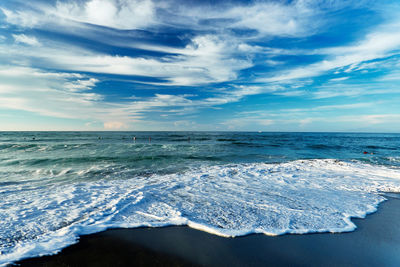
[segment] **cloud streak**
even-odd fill
[[[327,58],[321,61],[297,68],[295,68],[269,78],[260,78],[256,81],[265,83],[276,82],[283,82],[319,76],[325,73],[333,71],[348,73],[354,70],[359,70],[358,66],[362,63],[385,58],[392,56],[400,51],[400,34],[398,30],[399,23],[379,27],[378,29],[368,35],[362,40],[352,45],[316,50],[315,53],[325,55]]]
[[[97,53],[79,48],[71,47],[67,50],[62,50],[56,47],[39,47],[36,49],[19,47],[15,48],[0,49],[0,53],[7,54],[11,51],[14,56],[18,55],[31,60],[31,64],[37,64],[39,58],[43,62],[42,65],[62,70],[125,75],[132,75],[161,78],[167,81],[166,83],[158,82],[157,85],[181,85],[185,86],[230,81],[236,79],[239,71],[252,66],[251,60],[245,58],[238,58],[232,55],[238,55],[240,51],[240,46],[222,38],[211,35],[196,36],[185,48],[180,50],[180,54],[173,56],[168,56],[161,58],[153,58],[122,56],[117,55],[113,56],[105,54]],[[20,42],[32,44],[38,44],[37,40],[23,35],[13,37]]]
[[[32,46],[39,46],[40,44],[40,43],[35,37],[24,35],[26,34],[22,34],[16,35],[18,34],[14,34],[12,35],[16,43],[25,44]]]

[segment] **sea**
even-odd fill
[[[378,209],[380,203],[387,199],[388,194],[400,192],[400,134],[350,133],[208,132],[0,132],[0,266],[9,264],[21,259],[57,253],[64,248],[79,241],[79,236],[98,232],[111,228],[158,227],[173,225],[183,225],[225,237],[234,237],[257,233],[269,235],[304,234],[319,232],[346,232],[357,229],[351,218],[362,218]]]

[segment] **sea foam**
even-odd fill
[[[375,166],[359,162],[346,162],[335,160],[298,160],[285,163],[273,164],[260,163],[201,166],[179,173],[162,175],[140,176],[129,179],[91,181],[67,183],[62,182],[44,185],[35,180],[27,183],[11,183],[3,185],[0,189],[0,266],[23,258],[56,253],[64,247],[77,242],[79,235],[98,232],[111,227],[138,227],[142,226],[159,227],[169,225],[185,225],[217,235],[232,237],[255,233],[262,233],[268,235],[279,235],[289,233],[337,232],[352,231],[357,227],[350,221],[352,217],[363,218],[369,213],[376,211],[378,204],[385,200],[381,192],[400,192],[400,170],[381,166]]]

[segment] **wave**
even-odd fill
[[[373,145],[369,145],[367,146],[366,147],[366,148],[371,149],[376,149],[391,150],[397,150],[397,148],[395,147],[381,146]]]
[[[151,162],[151,163],[164,161],[170,163],[187,160],[208,161],[217,161],[222,159],[216,156],[198,155],[182,155],[160,154],[156,154],[152,155],[134,155],[128,156],[124,155],[116,156],[104,156],[86,157],[82,156],[76,157],[62,157],[54,158],[46,157],[31,159],[17,159],[9,158],[3,159],[2,166],[14,166],[37,167],[41,167],[56,166],[57,164],[64,165],[72,166],[80,164],[99,164],[103,163],[128,164],[136,164],[142,162]]]
[[[259,163],[218,165],[212,166],[206,165],[178,173],[145,175],[123,180],[78,181],[71,183],[59,183],[55,182],[42,186],[25,183],[6,183],[1,191],[2,197],[0,204],[0,265],[4,265],[23,258],[55,253],[64,247],[77,242],[79,235],[92,233],[115,227],[137,227],[144,226],[159,227],[169,225],[184,225],[226,237],[232,237],[256,233],[271,235],[280,235],[290,233],[300,234],[318,232],[341,232],[354,230],[356,226],[350,221],[352,217],[363,218],[369,213],[376,211],[378,204],[386,199],[380,193],[385,192],[400,192],[400,170],[358,162],[345,162],[331,159],[325,160],[316,160],[300,160],[276,164]]]
[[[238,146],[248,147],[250,148],[252,147],[257,148],[261,148],[267,146],[269,146],[261,143],[256,143],[242,142],[236,141],[231,143],[231,144]]]
[[[339,150],[345,148],[342,146],[338,145],[334,145],[318,144],[314,144],[312,145],[308,145],[309,148],[317,150],[331,150],[329,149],[335,150]]]

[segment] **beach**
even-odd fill
[[[138,266],[165,265],[237,266],[284,265],[346,265],[397,265],[399,261],[399,219],[397,194],[386,198],[382,192],[400,192],[400,154],[394,147],[400,147],[399,135],[371,134],[294,133],[150,132],[35,132],[31,133],[11,132],[0,135],[2,153],[0,157],[0,267],[17,262],[25,266]],[[367,148],[374,154],[363,154]]]
[[[246,236],[233,238],[226,238],[214,235],[184,226],[176,226],[157,228],[112,229],[99,233],[80,237],[79,243],[66,248],[57,255],[40,257],[24,260],[17,263],[21,266],[267,266],[400,266],[400,200],[398,195],[385,196],[389,200],[381,203],[377,212],[369,215],[364,219],[351,219],[358,226],[354,232],[340,233],[291,234],[279,236],[269,236],[261,234],[254,234]]]

